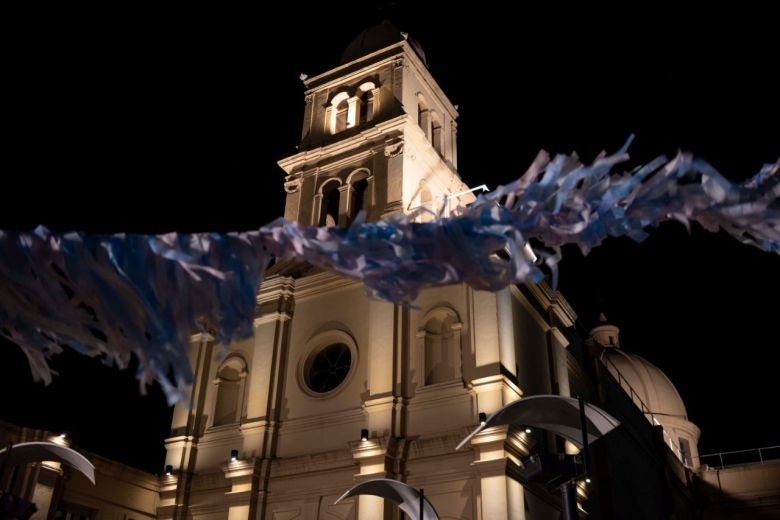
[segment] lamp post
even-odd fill
[[[524,460],[522,475],[525,480],[545,483],[549,486],[558,488],[561,494],[561,510],[563,520],[573,520],[578,519],[576,493],[576,482],[583,477],[589,482],[589,445],[618,426],[619,422],[603,410],[585,402],[581,396],[576,399],[570,397],[554,395],[534,395],[517,400],[501,408],[484,421],[480,420],[480,425],[459,444],[456,449],[460,449],[485,428],[505,425],[524,426],[526,433],[532,428],[546,429],[563,437],[582,450],[580,456],[561,454],[541,454],[533,455]]]

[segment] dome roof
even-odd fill
[[[659,420],[663,420],[663,416],[672,416],[687,420],[687,412],[683,401],[674,385],[660,369],[645,359],[635,354],[629,354],[618,348],[609,348],[604,351],[603,355],[616,366],[622,378],[628,382],[652,413],[660,415]],[[607,368],[617,377],[611,364],[607,363]]]
[[[379,24],[368,28],[363,31],[351,42],[342,55],[341,64],[350,62],[404,40],[407,40],[423,62],[427,65],[424,52],[419,44],[405,33],[403,33],[393,24],[386,20]]]

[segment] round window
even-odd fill
[[[349,374],[352,363],[352,354],[349,346],[344,343],[333,343],[312,353],[306,362],[304,369],[304,378],[306,385],[311,391],[321,394],[327,393],[335,389],[343,383]]]

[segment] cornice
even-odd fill
[[[296,302],[301,302],[319,295],[347,289],[352,289],[363,285],[360,281],[354,280],[329,272],[322,272],[303,277],[296,280],[295,298]]]
[[[340,412],[331,412],[308,416],[300,418],[295,418],[286,420],[281,423],[281,429],[285,435],[296,432],[301,432],[330,427],[337,426],[353,422],[360,422],[365,420],[366,414],[362,407],[345,410]]]
[[[316,166],[322,169],[334,169],[355,162],[357,158],[361,158],[360,154],[355,154],[354,150],[370,143],[370,149],[362,153],[366,154],[362,159],[374,153],[373,147],[381,147],[376,151],[381,151],[386,135],[395,132],[402,132],[404,124],[409,116],[405,113],[375,124],[353,135],[335,141],[327,145],[303,151],[278,161],[278,165],[288,174],[288,183],[297,174],[308,165],[312,167]],[[331,159],[340,156],[345,156],[336,160]],[[321,164],[321,162],[328,159],[332,160]]]

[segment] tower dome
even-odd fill
[[[606,318],[602,312],[599,324],[591,330],[590,339],[605,349],[601,355],[606,367],[638,407],[644,412],[649,412],[648,419],[655,424],[663,427],[665,440],[685,464],[694,467],[698,466],[698,442],[700,435],[700,429],[688,419],[686,407],[677,389],[668,377],[656,366],[639,355],[626,352],[619,347],[619,327],[607,322]]]
[[[603,355],[616,367],[623,379],[627,381],[653,414],[658,415],[677,417],[687,420],[687,411],[683,401],[675,386],[661,370],[650,362],[638,355],[627,353],[619,348],[606,349]]]
[[[406,33],[402,32],[395,25],[385,19],[382,23],[368,28],[363,31],[351,42],[342,55],[341,64],[350,62],[404,40],[408,42],[423,62],[427,65],[425,54],[419,43]]]

